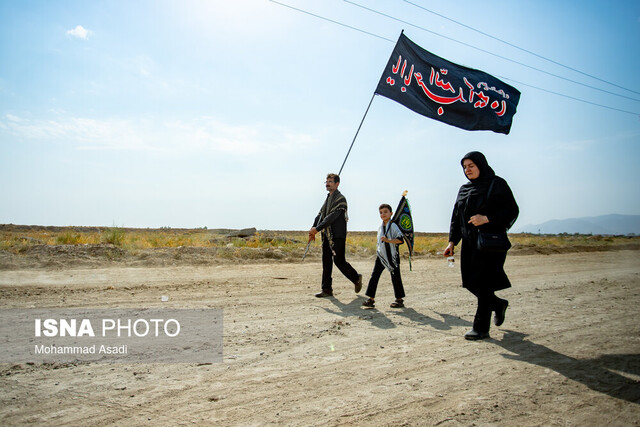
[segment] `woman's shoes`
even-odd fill
[[[330,291],[324,291],[324,290],[319,293],[315,294],[315,297],[320,298],[329,297],[333,296],[333,293]]]
[[[489,338],[489,332],[483,333],[478,332],[473,329],[464,334],[465,339],[470,340],[479,340],[487,338]]]
[[[501,326],[504,322],[505,318],[506,310],[508,306],[508,301],[506,300],[501,300],[504,301],[504,302],[501,308],[497,310],[496,310],[494,318],[494,324],[497,326]]]

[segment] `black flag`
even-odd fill
[[[409,259],[410,271],[411,269],[411,257],[413,252],[414,242],[414,229],[411,210],[408,199],[406,198],[407,192],[406,190],[402,196],[394,215],[391,221],[397,224],[401,231],[409,251]]]
[[[427,51],[411,41],[402,32],[377,87],[375,93],[387,97],[424,116],[467,130],[489,130],[499,133],[509,133],[520,95],[517,89],[486,73],[452,63]]]

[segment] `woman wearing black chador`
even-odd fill
[[[508,230],[517,219],[519,208],[506,181],[496,175],[481,152],[470,152],[464,156],[461,162],[465,175],[470,181],[460,187],[452,215],[449,236],[449,243],[444,252],[444,257],[453,255],[455,245],[462,240],[461,255],[461,272],[463,286],[477,297],[478,305],[473,324],[473,329],[465,334],[465,339],[474,340],[488,338],[492,311],[495,312],[494,323],[499,327],[504,321],[508,301],[497,297],[495,291],[509,288],[511,284],[503,268],[507,252],[491,252],[477,249],[478,230],[495,232]]]

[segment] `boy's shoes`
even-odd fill
[[[356,283],[354,284],[355,286],[355,293],[359,293],[361,291],[362,287],[362,279],[363,279],[361,274],[358,274],[358,279]]]
[[[373,299],[370,298],[362,304],[362,308],[366,309],[370,309],[375,308],[375,304]]]
[[[333,294],[332,292],[328,292],[323,290],[319,293],[315,294],[315,297],[320,298],[326,297],[330,297],[334,295]]]
[[[505,318],[506,310],[508,306],[508,302],[507,300],[503,300],[504,302],[501,308],[496,311],[495,313],[494,320],[494,324],[497,326],[501,326],[504,322]]]
[[[391,303],[390,307],[393,308],[403,308],[404,306],[403,300],[401,299],[397,299],[395,302]]]
[[[483,333],[478,332],[473,329],[464,334],[464,338],[468,340],[479,340],[487,338],[489,338],[489,332]]]

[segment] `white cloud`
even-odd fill
[[[314,140],[313,136],[292,131],[282,127],[267,124],[231,125],[222,122],[210,117],[200,117],[187,122],[174,122],[167,125],[170,133],[179,137],[183,144],[193,149],[203,149],[231,154],[258,154],[270,152],[282,152],[293,151],[310,145]]]
[[[64,117],[48,120],[23,118],[12,114],[6,114],[0,121],[0,129],[4,130],[15,137],[46,142],[64,141],[75,145],[78,149],[105,150],[163,151],[168,152],[176,150],[205,151],[239,155],[260,155],[268,153],[278,154],[306,149],[314,143],[315,137],[269,124],[260,124],[230,125],[209,117],[201,117],[186,121],[167,122],[148,119],[93,119],[78,117]]]
[[[73,37],[82,39],[87,40],[89,36],[93,33],[83,27],[83,26],[79,25],[74,28],[75,29],[69,30],[67,31],[67,35],[69,35]]]
[[[108,149],[141,150],[153,149],[136,130],[132,122],[118,119],[112,120],[99,120],[75,117],[66,117],[61,119],[47,120],[38,120],[22,118],[8,113],[0,122],[0,127],[16,137],[47,142],[66,141],[76,144],[78,148],[97,148]]]
[[[8,121],[13,122],[19,122],[23,121],[20,119],[20,117],[10,114],[6,114],[5,117]]]
[[[240,2],[210,1],[190,1],[187,6],[179,2],[172,4],[176,9],[175,17],[179,20],[184,20],[185,25],[189,25],[189,30],[202,35],[211,35],[225,39],[229,37],[246,39],[258,37],[263,38],[272,35],[275,30],[286,33],[287,23],[294,22],[300,18],[292,13],[283,13],[283,7],[263,0],[244,0]]]

